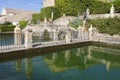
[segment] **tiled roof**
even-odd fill
[[[36,11],[23,10],[19,9],[5,8],[4,8],[7,12],[8,13],[14,13],[16,15],[8,15],[0,17],[0,23],[4,23],[5,21],[12,22],[17,22],[23,20],[30,20],[32,18],[32,14],[37,13]]]
[[[32,18],[32,14],[34,13],[23,13],[15,15],[10,16],[12,15],[1,17],[0,18],[0,22],[4,22],[5,20],[9,22],[17,22],[21,20],[30,20]]]
[[[5,9],[7,13],[12,13],[16,14],[25,13],[34,12],[36,11],[26,10],[19,9],[11,8],[3,8]]]

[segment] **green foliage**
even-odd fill
[[[12,23],[10,22],[6,22],[2,25],[12,25]]]
[[[43,39],[46,40],[50,40],[50,38],[48,30],[45,30],[43,35]]]
[[[84,14],[82,13],[86,11],[85,10],[89,7],[92,14],[102,14],[100,13],[104,14],[102,13],[108,13],[110,9],[110,3],[106,3],[96,0],[74,0],[76,1],[72,0],[55,0],[56,2],[55,1],[55,6],[60,9],[62,15],[64,12],[66,15],[70,15],[75,16],[79,13],[77,12],[80,12],[80,14]]]
[[[14,31],[15,26],[13,25],[6,25],[0,24],[0,30],[1,32]]]
[[[120,0],[115,0],[113,3],[115,7],[115,12],[120,13]]]
[[[38,13],[32,15],[32,20],[33,24],[37,24],[38,19],[39,20],[43,20],[41,14],[40,13],[36,14]]]
[[[55,13],[54,14],[53,20],[58,19],[56,18],[60,17],[60,12],[58,8],[51,6],[50,7],[46,7],[41,9],[40,13],[36,14],[33,14],[32,16],[32,20],[33,24],[37,24],[37,22],[38,20],[43,21],[46,16],[47,20],[51,19],[51,12]]]
[[[22,20],[24,21],[19,21],[19,23],[22,30],[25,26],[26,27],[28,21],[26,21]]]
[[[0,24],[0,30],[1,32],[14,31],[15,26],[11,24],[13,23],[9,22],[5,22],[4,24]]]
[[[100,33],[107,33],[111,35],[118,34],[120,34],[120,18],[116,17],[112,18],[100,18],[89,20],[87,21],[87,25],[91,26],[89,25],[91,24],[98,29]]]
[[[75,29],[76,29],[80,26],[82,26],[82,20],[78,19],[80,18],[77,18],[73,19],[71,22],[70,20],[69,26],[74,28]]]
[[[53,20],[59,17],[60,16],[59,12],[60,13],[58,9],[58,8],[50,6],[51,7],[46,7],[41,9],[41,20],[44,20],[45,16],[48,20],[51,18],[51,12],[54,12],[54,15]]]

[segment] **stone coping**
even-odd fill
[[[28,49],[25,49],[14,51],[2,53],[0,53],[0,62],[11,60],[21,59],[22,58],[31,57],[39,55],[43,55],[49,53],[55,52],[58,51],[65,50],[73,48],[77,48],[87,46],[91,46],[106,47],[120,50],[120,44],[113,44],[109,43],[99,42],[95,41],[97,42],[93,41],[85,41],[87,42],[82,42],[72,43],[66,44],[56,45],[50,46],[40,47]]]

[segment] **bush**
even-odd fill
[[[26,27],[28,21],[26,21],[22,20],[24,21],[19,21],[20,27],[22,30],[25,26]]]
[[[89,20],[88,19],[87,24],[89,27],[91,23],[92,24],[94,28],[95,26],[99,31],[101,33],[107,33],[111,35],[118,34],[120,34],[120,18],[116,17],[112,18],[100,18]]]
[[[13,25],[0,25],[0,28],[1,32],[14,31],[15,26]]]
[[[115,8],[115,12],[118,13],[120,13],[120,0],[116,0],[111,4],[114,4]]]
[[[74,20],[70,21],[69,26],[74,28],[75,29],[76,29],[80,26],[82,26],[82,20],[78,19],[80,18],[75,18]]]

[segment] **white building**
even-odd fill
[[[32,18],[32,14],[36,13],[38,12],[27,10],[18,9],[10,8],[3,8],[1,14],[2,16],[0,18],[0,23],[4,23],[5,21],[12,22],[13,25],[16,25],[19,21],[24,20],[26,21],[31,19]]]
[[[55,6],[55,0],[43,0],[43,7]]]

